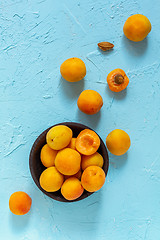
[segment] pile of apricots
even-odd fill
[[[89,192],[94,192],[99,190],[103,185],[105,181],[105,173],[102,168],[104,162],[103,158],[97,151],[100,145],[100,139],[98,135],[93,131],[89,129],[85,129],[80,132],[76,138],[73,138],[73,134],[72,130],[68,127],[64,125],[58,125],[51,128],[48,132],[46,136],[46,144],[42,147],[40,157],[42,163],[46,168],[41,174],[39,181],[41,186],[45,191],[49,192],[53,192],[57,191],[61,189],[61,193],[65,199],[69,200],[74,200],[80,197],[83,193],[84,189]]]
[[[72,130],[62,125],[50,130],[47,134],[47,144],[42,147],[41,154],[41,159],[42,163],[46,168],[40,177],[40,186],[46,191],[52,192],[60,189],[63,196],[68,200],[73,200],[81,196],[84,190],[85,189],[90,192],[98,191],[103,185],[105,181],[105,174],[102,168],[103,164],[103,157],[97,152],[100,142],[98,135],[94,132],[88,129],[83,130],[76,138],[72,138]],[[124,34],[130,41],[139,42],[145,39],[151,30],[151,24],[148,18],[141,14],[136,14],[129,17],[124,24],[123,29]],[[86,67],[84,62],[78,58],[70,58],[63,62],[60,68],[61,75],[66,81],[75,82],[82,80],[86,74]],[[109,133],[106,139],[106,144],[109,151],[113,154],[119,156],[127,152],[131,144],[129,135],[124,131],[120,129],[116,129]],[[78,108],[83,112],[90,115],[98,113],[103,105],[103,100],[101,96],[97,91],[91,90],[85,90],[80,95],[77,102]],[[9,201],[9,207],[12,213],[19,215],[26,214],[30,209],[32,201],[29,195],[24,192],[19,191],[11,194]],[[125,89],[129,83],[129,79],[124,71],[118,68],[110,72],[107,77],[107,81],[110,91],[119,92]],[[66,135],[62,135],[64,131]]]

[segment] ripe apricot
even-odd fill
[[[100,139],[98,135],[93,131],[89,129],[85,129],[81,131],[78,136],[76,140],[76,148],[78,151],[79,152],[84,155],[91,155],[95,153],[98,149],[100,145]]]
[[[124,33],[127,38],[132,41],[137,42],[141,41],[145,38],[146,38],[149,33],[151,30],[151,24],[149,20],[146,16],[140,14],[136,14],[131,16],[126,20],[126,21],[123,28]]]
[[[65,175],[64,174],[64,178],[65,180],[69,178],[70,177],[75,177],[79,179],[80,181],[82,173],[81,168],[76,174],[72,175],[67,175],[69,176]]]
[[[105,173],[102,168],[101,168],[97,166],[90,166],[86,168],[82,174],[81,181],[83,188],[89,192],[93,192],[97,191],[104,185],[105,181]]]
[[[46,169],[45,169],[42,173],[39,180],[40,181],[40,185],[45,191],[49,192],[53,192],[58,191],[61,187],[63,183],[64,179],[64,176],[55,168],[57,167],[50,167]]]
[[[67,179],[63,184],[61,189],[61,193],[65,199],[70,200],[74,200],[78,198],[82,195],[84,190],[81,183],[78,179],[74,177],[71,177]]]
[[[106,144],[109,151],[113,154],[118,156],[121,155],[125,154],[128,150],[131,144],[130,138],[128,134],[124,131],[120,129],[116,129],[114,130],[108,134],[108,135],[106,139]]]
[[[101,96],[97,91],[91,90],[84,90],[80,95],[77,102],[78,108],[83,112],[87,114],[92,115],[98,113],[103,105],[103,100]]]
[[[72,138],[68,146],[66,147],[76,150],[76,138]]]
[[[49,145],[49,147],[55,150],[60,150],[66,147],[70,142],[72,138],[73,132],[72,134],[72,130],[68,127],[64,125],[59,125],[52,127],[48,132],[46,136],[46,140],[48,145]]]
[[[107,82],[111,91],[118,92],[122,91],[123,90],[127,87],[129,82],[129,78],[126,76],[125,72],[121,69],[116,69],[112,71],[108,74],[107,78]]]
[[[65,61],[61,64],[60,70],[62,77],[66,80],[70,82],[75,82],[79,81],[85,77],[86,73],[86,68],[85,64],[81,59],[77,58],[73,57],[75,58],[70,58]]]
[[[24,192],[20,191],[16,191],[18,192],[14,192],[10,197],[9,202],[9,207],[11,212],[17,215],[23,215],[29,212],[30,208],[31,208],[32,200],[28,194]]]
[[[77,173],[80,169],[81,160],[81,156],[77,151],[70,148],[66,148],[62,150],[60,150],[57,154],[57,155],[55,159],[55,165],[59,172],[65,175],[73,175]]]
[[[56,156],[58,151],[52,149],[47,145],[49,144],[46,144],[42,147],[40,157],[42,164],[46,167],[50,167],[55,165],[54,160],[55,162],[55,158]]]
[[[82,170],[85,170],[87,167],[92,166],[97,166],[102,167],[103,165],[103,157],[97,152],[89,156],[83,155],[82,158],[82,165],[81,163]]]

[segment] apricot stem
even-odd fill
[[[124,83],[124,77],[120,74],[116,74],[114,78],[115,83],[119,85],[123,83]]]

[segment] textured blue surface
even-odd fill
[[[1,0],[0,5],[0,130],[0,183],[1,187],[0,198],[0,239],[23,240],[85,240],[89,239],[98,240],[141,240],[160,240],[160,155],[159,151],[160,133],[160,73],[160,39],[159,22],[160,2],[156,0],[107,0],[89,0],[85,1],[63,0]],[[62,121],[74,121],[83,123],[95,129],[104,141],[108,133],[115,128],[120,128],[126,131],[131,137],[132,145],[128,153],[121,157],[116,157],[110,154],[110,166],[106,182],[102,189],[88,198],[80,202],[65,204],[50,199],[40,192],[31,178],[28,161],[29,153],[33,142],[42,131],[54,124]],[[142,13],[149,18],[152,24],[152,30],[147,39],[140,43],[132,43],[123,36],[123,24],[128,17],[136,13]],[[78,111],[76,101],[81,91],[88,88],[96,90],[103,96],[104,105],[100,113],[94,116],[88,116]],[[87,69],[87,74],[84,80],[74,84],[70,84],[62,79],[59,72],[60,64],[69,57],[79,57],[85,62]],[[8,201],[11,194],[19,190],[27,192],[32,198],[33,202],[31,211],[26,216],[16,216],[10,213],[8,206]],[[106,82],[107,73],[116,68],[121,68],[125,70],[130,80],[127,90],[117,94],[112,93],[108,88]],[[96,44],[101,41],[109,41],[115,44],[114,50],[106,53],[99,51]]]

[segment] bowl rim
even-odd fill
[[[53,125],[45,130],[37,137],[32,146],[30,151],[29,160],[29,167],[32,178],[37,186],[44,194],[53,199],[60,202],[76,202],[84,199],[93,194],[95,192],[89,192],[85,191],[85,195],[84,192],[79,198],[70,201],[65,199],[62,195],[60,197],[56,196],[54,196],[54,192],[47,192],[40,186],[39,181],[35,175],[32,165],[34,150],[41,138],[45,138],[44,137],[51,128],[58,125],[65,125],[71,128],[71,130],[73,126],[76,127],[80,127],[84,129],[89,129],[93,131],[99,136],[100,140],[100,145],[105,153],[105,157],[104,161],[106,161],[106,167],[107,168],[103,169],[105,173],[105,176],[107,176],[109,165],[109,158],[107,149],[103,141],[99,135],[91,128],[83,124],[75,122],[61,122],[63,123],[58,123]],[[104,156],[103,157],[104,159]]]

